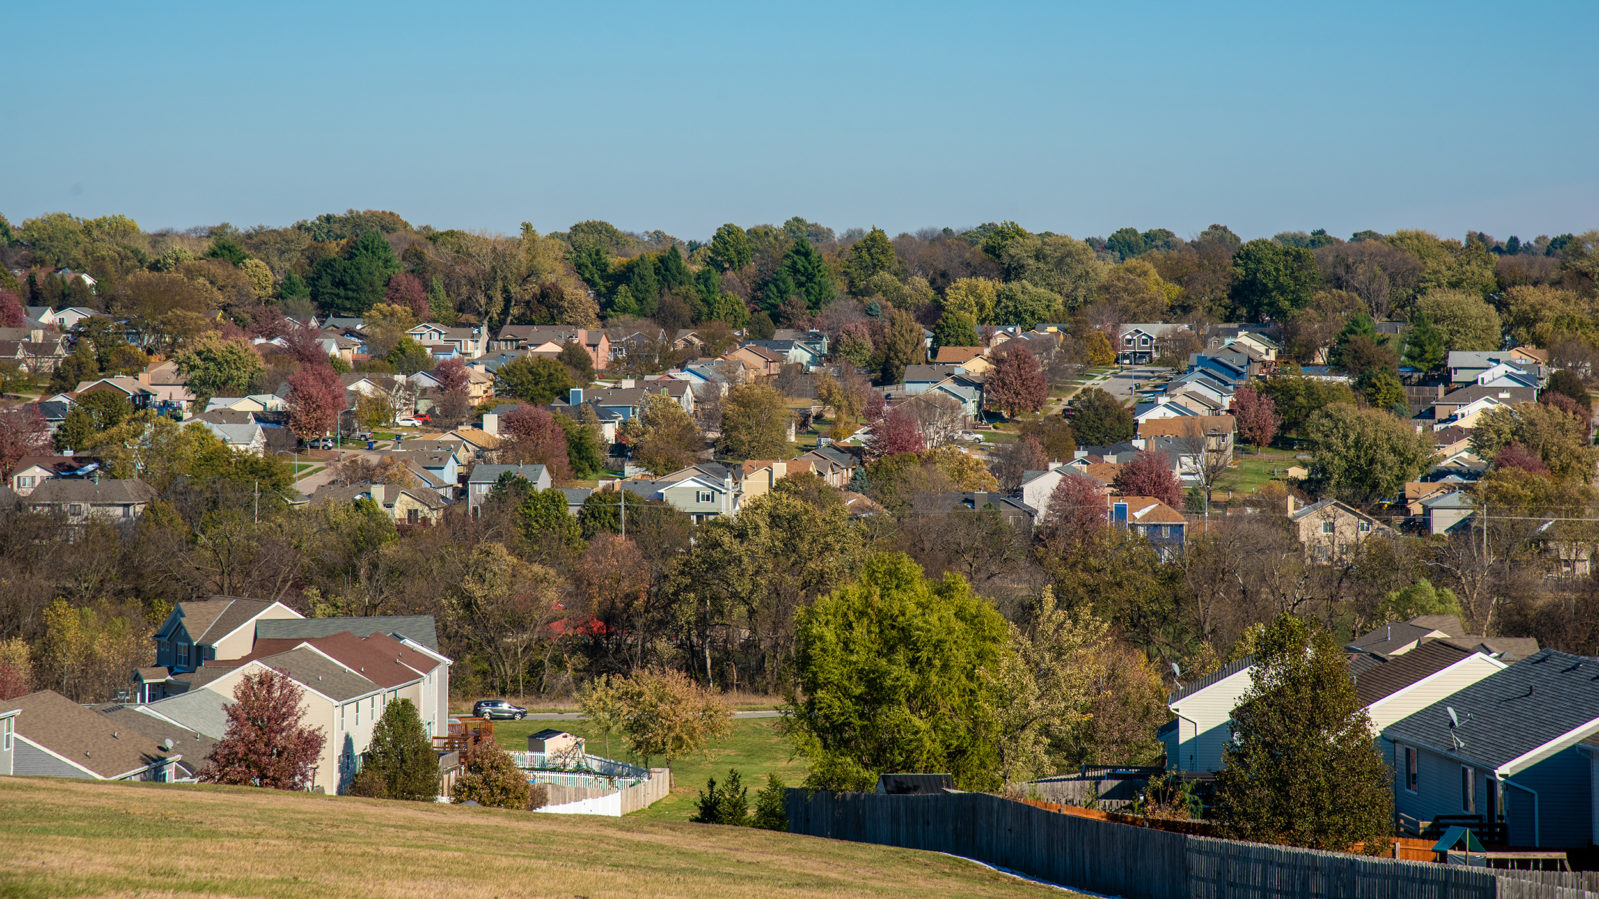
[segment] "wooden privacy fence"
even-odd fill
[[[791,833],[943,852],[976,860],[1056,884],[1131,899],[1498,899],[1574,899],[1588,895],[1578,877],[1543,875],[1536,879],[1504,872],[1261,845],[1169,832],[1052,812],[987,794],[896,795],[791,791],[785,797]]]

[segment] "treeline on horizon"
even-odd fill
[[[84,220],[56,212],[13,225],[0,216],[0,288],[15,291],[26,305],[84,305],[131,321],[155,348],[175,348],[211,329],[229,336],[280,336],[285,316],[365,314],[380,302],[408,308],[417,319],[496,329],[506,324],[657,324],[666,331],[717,323],[761,337],[777,327],[818,327],[855,344],[849,360],[889,378],[899,366],[890,336],[897,312],[934,331],[937,345],[972,345],[985,325],[1068,324],[1073,333],[1112,332],[1117,323],[1153,321],[1276,323],[1292,356],[1328,345],[1354,317],[1410,320],[1420,307],[1445,329],[1549,346],[1569,337],[1593,344],[1595,282],[1599,280],[1599,231],[1523,240],[1471,231],[1460,241],[1419,231],[1357,232],[1346,241],[1321,231],[1289,232],[1246,242],[1218,224],[1185,241],[1169,230],[1121,228],[1103,239],[1030,232],[1016,223],[990,223],[966,230],[928,229],[891,238],[879,228],[842,232],[796,217],[780,226],[723,224],[706,243],[658,232],[628,233],[602,221],[579,222],[563,233],[540,234],[526,224],[516,237],[414,226],[393,212],[350,210],[280,228],[217,226],[147,233],[125,215]],[[98,282],[92,291],[79,280],[40,277],[61,268],[87,273]],[[1484,302],[1500,320],[1483,327]]]

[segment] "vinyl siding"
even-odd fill
[[[1504,666],[1485,656],[1478,654],[1466,658],[1448,668],[1372,704],[1368,709],[1374,733],[1379,733],[1394,723],[1436,703],[1501,670]]]
[[[1461,763],[1424,748],[1416,748],[1418,777],[1415,794],[1405,788],[1405,744],[1384,740],[1384,754],[1394,770],[1395,811],[1398,815],[1412,817],[1421,821],[1429,821],[1440,815],[1457,815],[1465,813],[1461,801]],[[1482,808],[1481,798],[1483,794],[1478,791],[1478,809]]]
[[[1591,768],[1586,755],[1573,746],[1507,779],[1538,793],[1538,845],[1542,848],[1576,848],[1591,845],[1593,838],[1591,799]],[[1531,799],[1522,791],[1507,787],[1509,791],[1518,794],[1528,808],[1528,814],[1510,816],[1511,838],[1520,845],[1533,846],[1530,822]]]
[[[1252,685],[1252,667],[1233,674],[1202,690],[1180,700],[1171,707],[1179,717],[1177,757],[1168,759],[1168,764],[1181,771],[1215,773],[1221,769],[1223,752],[1232,737],[1230,722],[1233,710]]]
[[[14,774],[18,776],[47,776],[91,779],[87,773],[62,761],[30,744],[18,738],[14,751]]]

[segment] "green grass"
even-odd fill
[[[1263,449],[1259,452],[1238,448],[1234,455],[1235,465],[1218,480],[1216,487],[1217,491],[1229,491],[1240,494],[1250,494],[1268,482],[1281,476],[1281,472],[1289,466],[1296,464],[1293,453],[1285,450]]]
[[[360,799],[242,788],[90,782],[71,778],[0,778],[0,896],[213,895],[291,897],[359,896],[632,895],[728,897],[758,896],[1041,896],[1054,891],[944,855],[741,828]]]
[[[673,785],[669,796],[634,816],[646,818],[686,822],[694,813],[697,796],[710,776],[722,781],[730,767],[738,769],[752,796],[766,783],[768,774],[775,773],[790,786],[798,786],[807,772],[803,760],[790,757],[790,744],[777,730],[778,719],[741,719],[732,721],[729,734],[708,748],[704,754],[672,761]],[[527,735],[549,727],[567,731],[585,738],[589,753],[604,756],[607,752],[604,734],[585,720],[530,720],[518,722],[495,722],[494,729],[496,740],[507,749],[527,750]],[[614,734],[610,739],[610,758],[642,763],[627,754],[623,738]],[[650,763],[659,767],[665,762],[657,757]]]

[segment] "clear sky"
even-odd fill
[[[149,230],[220,223],[280,225],[345,208],[393,209],[415,224],[514,232],[523,220],[546,232],[591,218],[703,240],[723,221],[751,225],[800,215],[838,229],[876,225],[895,232],[1012,219],[1031,229],[1100,236],[1122,226],[1168,227],[1186,237],[1217,221],[1247,237],[1322,226],[1335,234],[1416,226],[1458,238],[1470,227],[1501,237],[1599,229],[1599,1],[1299,3],[1079,2],[746,3],[518,2],[12,3],[5,11],[7,91],[0,105],[11,128],[0,146],[0,212],[14,222],[51,210],[89,216],[124,212]]]

